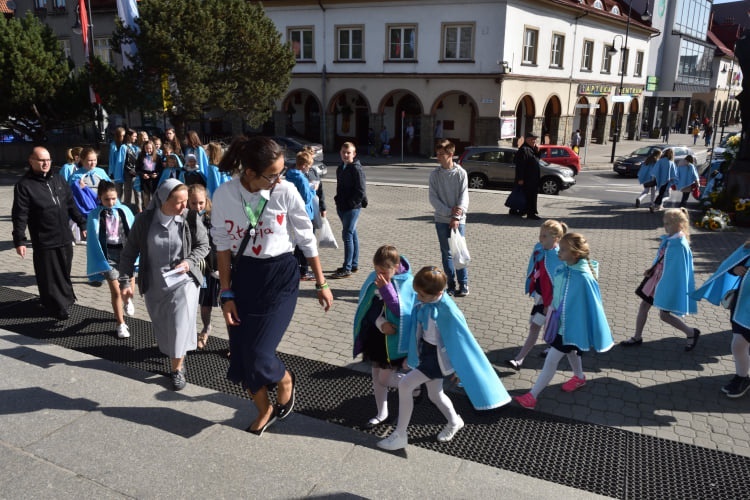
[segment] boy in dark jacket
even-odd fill
[[[359,241],[356,227],[361,207],[365,208],[367,204],[365,176],[359,160],[355,160],[356,154],[356,148],[353,143],[347,142],[342,145],[340,152],[342,163],[336,170],[337,183],[336,192],[334,199],[338,215],[342,222],[342,236],[345,254],[343,266],[337,269],[331,278],[337,279],[350,277],[353,273],[358,271]]]

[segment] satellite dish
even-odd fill
[[[6,3],[7,8],[11,10],[15,10],[16,8],[16,3],[12,0],[8,0]]]

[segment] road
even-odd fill
[[[636,179],[621,177],[610,170],[588,171],[583,170],[576,178],[577,182],[575,186],[560,193],[564,197],[575,197],[591,199],[620,204],[633,204],[635,197],[642,191]],[[368,183],[388,183],[427,186],[431,168],[423,166],[412,166],[408,167],[385,165],[375,165],[364,167]],[[331,179],[330,175],[326,178]]]

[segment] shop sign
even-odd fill
[[[648,91],[656,91],[658,86],[658,77],[654,76],[648,76],[646,82],[646,86],[645,90]]]
[[[642,89],[633,87],[623,87],[621,90],[620,95],[622,95],[633,96],[633,97],[641,95],[642,91]]]
[[[609,95],[612,91],[614,87],[612,85],[592,84],[579,84],[578,91],[578,95],[600,96]]]

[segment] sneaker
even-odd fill
[[[122,339],[125,338],[129,338],[130,334],[128,326],[124,323],[117,326],[117,337]]]
[[[458,423],[454,424],[449,423],[445,425],[441,432],[437,436],[437,441],[443,443],[448,442],[452,440],[456,433],[464,427],[464,421],[458,416]]]
[[[728,394],[731,390],[737,386],[742,378],[736,375],[735,375],[730,382],[730,383],[726,385],[721,388],[721,392]]]
[[[316,279],[314,273],[310,271],[306,272],[308,273],[302,274],[301,273],[300,280],[303,281],[313,281]]]
[[[726,395],[730,398],[738,398],[743,396],[750,388],[750,377],[743,377],[735,376],[734,378],[727,388]]]
[[[455,296],[458,297],[464,297],[469,295],[469,289],[467,284],[461,284],[459,290],[455,292]]]
[[[171,373],[171,376],[174,390],[179,391],[185,388],[187,384],[185,367],[184,366],[179,370],[175,371]]]
[[[522,367],[522,363],[514,359],[508,359],[510,360],[506,360],[506,365],[510,367],[516,371],[520,371],[521,367]]]
[[[333,274],[331,276],[332,279],[339,279],[348,278],[352,276],[352,275],[351,271],[342,270],[338,270]]]
[[[534,409],[537,403],[536,399],[530,392],[520,396],[514,397],[514,400],[523,407],[529,409]]]
[[[124,303],[123,307],[124,309],[124,313],[129,316],[133,316],[135,312],[135,310],[134,305],[132,300],[128,300],[128,301]]]
[[[351,273],[355,273],[358,272],[358,266],[353,266],[351,269]]]
[[[399,432],[394,430],[388,437],[378,442],[377,445],[380,448],[386,450],[393,451],[405,448],[408,443],[408,436]]]
[[[562,385],[562,390],[565,392],[572,392],[586,385],[586,380],[584,376],[584,378],[580,378],[574,375],[571,379]]]

